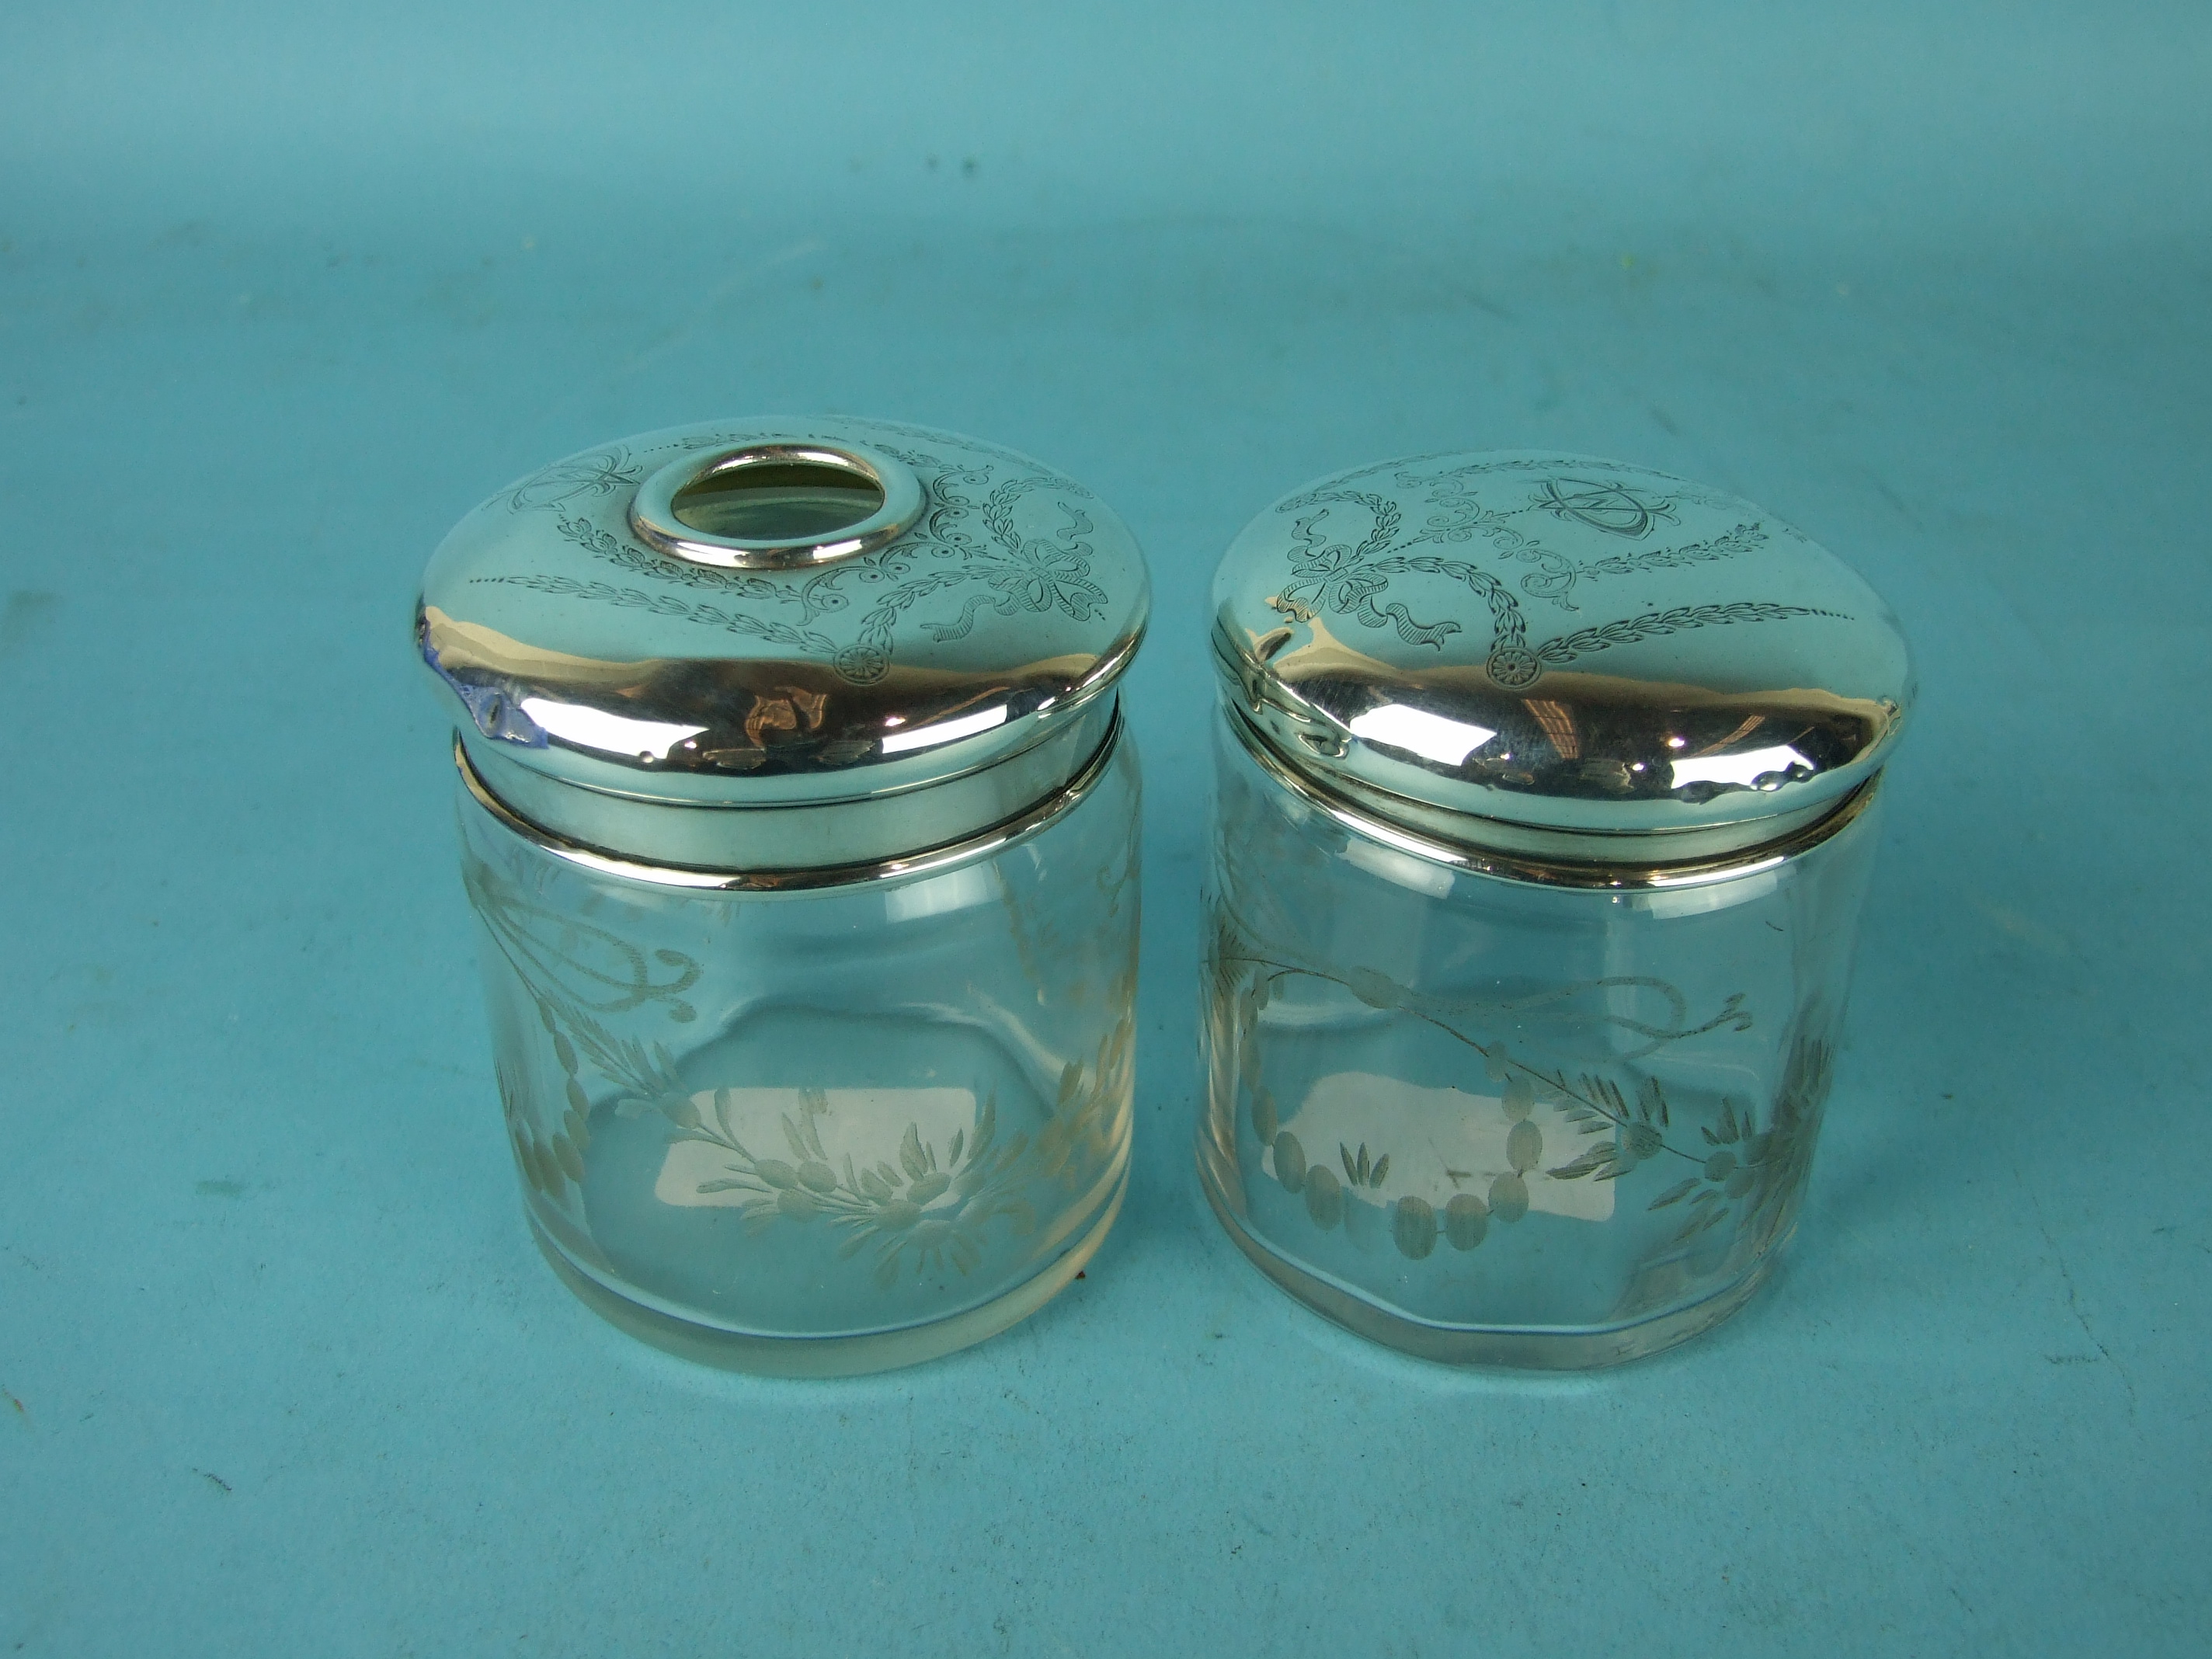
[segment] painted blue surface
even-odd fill
[[[2212,21],[2201,7],[1761,7],[1667,6],[747,9],[12,4],[0,34],[0,1651],[31,1654],[1294,1654],[2202,1652],[2212,1626],[2206,1074],[2212,486]],[[994,436],[1092,483],[1147,544],[1159,617],[1129,692],[1150,776],[1139,1152],[1130,1206],[1085,1281],[1015,1333],[931,1368],[838,1386],[769,1384],[699,1372],[627,1343],[568,1297],[526,1242],[497,1120],[450,836],[444,744],[405,643],[412,581],[444,526],[505,479],[587,442],[719,412],[834,408]],[[1272,1291],[1215,1231],[1189,1172],[1206,574],[1247,515],[1316,472],[1416,448],[1553,443],[1649,461],[1751,495],[1852,559],[1897,605],[1923,664],[1920,720],[1898,764],[1848,1049],[1803,1224],[1777,1282],[1734,1324],[1662,1359],[1581,1381],[1456,1376],[1360,1346]]]

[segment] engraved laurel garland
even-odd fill
[[[1275,509],[1292,517],[1290,579],[1268,603],[1296,620],[1311,622],[1321,613],[1350,617],[1367,628],[1389,628],[1406,643],[1438,648],[1464,625],[1449,617],[1422,621],[1403,599],[1388,596],[1395,577],[1440,576],[1465,586],[1487,606],[1493,635],[1485,671],[1502,688],[1516,690],[1533,685],[1545,672],[1612,647],[1698,629],[1817,617],[1844,619],[1831,611],[1752,599],[1680,605],[1613,619],[1531,643],[1521,594],[1573,612],[1578,586],[1632,574],[1731,559],[1762,548],[1770,538],[1763,524],[1747,521],[1704,541],[1637,548],[1597,560],[1573,560],[1543,543],[1540,514],[1635,542],[1677,520],[1676,506],[1686,495],[1703,495],[1692,485],[1669,494],[1614,480],[1574,476],[1555,463],[1519,462],[1506,468],[1547,471],[1519,506],[1487,507],[1473,494],[1468,474],[1500,470],[1498,463],[1480,463],[1428,477],[1401,471],[1395,481],[1401,489],[1425,489],[1431,511],[1423,528],[1407,532],[1404,507],[1389,495],[1349,487],[1348,478],[1291,496]],[[1518,595],[1499,577],[1467,560],[1415,550],[1429,544],[1466,544],[1479,537],[1502,559],[1535,567],[1520,580]],[[1332,539],[1328,523],[1340,507],[1365,513],[1370,528],[1358,542]]]
[[[476,579],[661,615],[758,639],[825,660],[845,681],[863,685],[883,679],[897,652],[900,628],[911,613],[943,596],[957,596],[957,608],[915,624],[939,644],[968,635],[985,611],[1004,616],[1056,611],[1077,621],[1089,621],[1107,609],[1110,596],[1095,578],[1091,493],[1073,481],[988,447],[930,433],[929,446],[967,451],[966,459],[948,460],[925,448],[878,441],[878,446],[915,471],[925,506],[913,530],[891,546],[816,573],[750,573],[679,563],[593,523],[583,507],[635,489],[651,468],[642,457],[617,445],[550,465],[507,494],[510,512],[552,511],[559,533],[586,553],[651,586],[548,574],[524,574]],[[1018,502],[1038,491],[1051,495],[1061,520],[1048,536],[1024,535],[1014,517]],[[817,625],[826,618],[857,617],[842,642]],[[697,600],[668,590],[673,586],[716,596]]]

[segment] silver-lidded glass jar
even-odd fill
[[[1218,568],[1213,639],[1223,684],[1204,1038],[1209,1094],[1198,1139],[1202,1184],[1228,1232],[1280,1286],[1351,1329],[1419,1355],[1459,1363],[1577,1369],[1632,1358],[1696,1334],[1744,1304],[1794,1223],[1813,1154],[1844,1013],[1856,917],[1876,840],[1875,795],[1912,696],[1908,650],[1891,611],[1854,572],[1771,514],[1720,491],[1632,465],[1572,455],[1519,452],[1421,456],[1340,473],[1281,500],[1246,527]]]
[[[426,571],[416,623],[419,651],[455,720],[463,874],[480,927],[499,1092],[534,1235],[562,1278],[592,1306],[633,1334],[713,1364],[788,1376],[853,1373],[920,1360],[985,1338],[1035,1310],[1073,1277],[1112,1224],[1127,1177],[1139,895],[1138,767],[1118,718],[1116,684],[1145,629],[1149,587],[1139,548],[1116,518],[1079,483],[1011,452],[951,434],[868,420],[744,419],[646,434],[557,462],[483,502],[449,533]]]

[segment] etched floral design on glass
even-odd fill
[[[1095,1248],[1119,1202],[1128,1165],[1138,908],[1135,757],[1126,739],[1091,795],[1041,832],[979,860],[918,878],[771,896],[656,886],[580,867],[504,831],[465,795],[460,805],[464,879],[483,930],[484,969],[507,1130],[540,1239],[570,1268],[629,1302],[699,1327],[757,1338],[872,1336],[932,1324],[1006,1297]]]
[[[1203,1031],[1209,1103],[1199,1136],[1202,1179],[1233,1237],[1286,1288],[1363,1333],[1438,1358],[1575,1366],[1634,1356],[1699,1330],[1740,1304],[1796,1220],[1826,1097],[1849,969],[1855,914],[1876,832],[1871,811],[1803,857],[1680,891],[1621,892],[1539,887],[1454,870],[1358,833],[1264,779],[1233,738],[1220,741]]]

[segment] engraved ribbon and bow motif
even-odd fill
[[[1401,489],[1424,490],[1432,511],[1423,527],[1403,535],[1405,510],[1389,496],[1348,487],[1350,479],[1302,493],[1279,504],[1276,511],[1291,515],[1289,580],[1269,603],[1291,616],[1341,615],[1372,629],[1389,628],[1407,643],[1438,649],[1465,625],[1451,615],[1424,620],[1401,599],[1383,599],[1395,577],[1436,575],[1462,586],[1484,603],[1492,620],[1492,644],[1484,665],[1493,683],[1516,691],[1533,684],[1547,671],[1611,647],[1698,629],[1811,617],[1838,617],[1832,611],[1753,599],[1687,605],[1647,611],[1560,634],[1532,645],[1520,599],[1499,577],[1469,561],[1413,550],[1425,545],[1485,542],[1500,558],[1535,567],[1519,581],[1520,593],[1572,612],[1577,586],[1639,572],[1677,568],[1752,554],[1770,539],[1763,524],[1747,521],[1700,542],[1642,548],[1594,560],[1573,560],[1512,522],[1541,514],[1634,541],[1677,520],[1676,498],[1618,482],[1595,481],[1559,471],[1543,477],[1519,505],[1494,509],[1477,497],[1470,475],[1496,465],[1479,464],[1430,476],[1403,471],[1395,480]],[[1346,508],[1366,514],[1370,528],[1357,543],[1330,538],[1330,519]],[[1508,462],[1508,471],[1532,465]]]
[[[925,507],[913,530],[890,546],[817,572],[762,574],[683,563],[595,524],[584,509],[636,487],[653,465],[619,445],[553,465],[514,489],[506,498],[510,512],[551,511],[562,538],[647,585],[585,580],[548,572],[477,579],[662,615],[783,646],[824,662],[846,681],[863,685],[882,679],[898,653],[898,627],[911,611],[939,595],[967,589],[953,615],[919,624],[935,643],[949,643],[971,634],[980,614],[1060,613],[1082,623],[1107,611],[1112,596],[1096,578],[1092,521],[1076,503],[1091,493],[1065,477],[1025,467],[1004,453],[932,433],[929,443],[974,450],[972,457],[949,461],[927,450],[878,441],[878,447],[915,470]],[[1024,535],[1014,515],[1020,499],[1038,491],[1050,492],[1064,521],[1048,536]],[[869,601],[851,624],[854,637],[842,642],[820,629],[822,618],[848,612],[861,600]],[[691,599],[669,590],[677,586],[711,593],[713,599]]]

